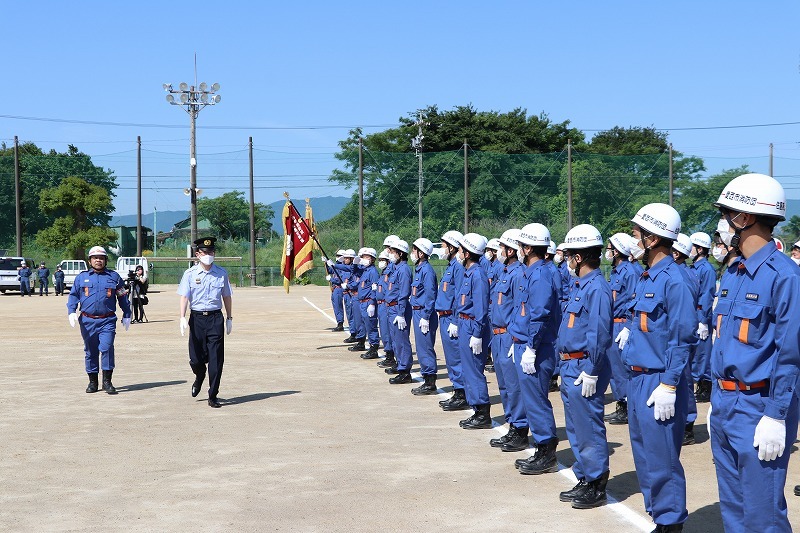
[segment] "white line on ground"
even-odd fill
[[[325,312],[325,311],[318,307],[310,301],[305,297],[303,297],[303,300],[317,310],[332,322],[336,325],[336,320]]]

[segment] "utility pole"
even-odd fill
[[[157,208],[158,207],[154,206],[153,217],[154,245],[154,256],[157,257],[157,237],[158,233],[157,226]]]
[[[136,236],[137,244],[137,257],[142,257],[143,252],[142,233],[142,185],[141,180],[142,176],[141,157],[141,137],[137,135],[137,232]]]
[[[468,148],[467,139],[464,139],[463,149],[464,151],[464,213],[463,232],[464,234],[468,233],[469,211],[468,193],[469,187],[468,158]]]
[[[221,100],[221,96],[217,92],[220,88],[219,84],[215,83],[209,88],[205,82],[200,83],[196,88],[195,84],[190,87],[186,82],[180,82],[178,90],[174,90],[171,84],[164,83],[163,87],[167,94],[166,98],[169,104],[183,106],[190,117],[190,187],[184,190],[185,195],[190,196],[191,238],[191,242],[197,239],[197,196],[202,192],[197,188],[196,179],[196,119],[201,109],[207,106],[218,104]],[[175,95],[178,95],[179,101],[176,101]]]
[[[568,230],[573,228],[573,213],[572,182],[572,150],[571,141],[572,140],[568,139],[567,151],[568,159],[568,189],[567,193],[568,207],[568,218],[567,222],[568,226]]]
[[[364,203],[363,180],[363,138],[359,137],[359,160],[358,183],[359,216],[359,247],[364,248]]]
[[[418,228],[419,238],[423,238],[423,208],[422,204],[423,200],[424,184],[422,154],[422,142],[424,138],[421,126],[429,124],[423,121],[424,117],[422,111],[418,111],[417,120],[418,121],[413,124],[418,126],[418,134],[412,141],[412,146],[415,150],[416,156],[418,160]]]
[[[669,145],[669,205],[673,207],[674,201],[674,187],[673,164],[673,147],[671,142]]]
[[[256,242],[254,188],[254,171],[253,148],[253,139],[249,136],[249,170],[250,204],[249,213],[250,235],[250,287],[257,287],[256,277],[257,275],[256,258]]]
[[[22,214],[21,201],[21,191],[20,170],[18,137],[14,135],[14,156],[15,178],[15,193],[16,215],[16,256],[22,256],[22,225],[21,218]]]
[[[773,170],[773,143],[769,143],[769,175],[770,177],[774,177]]]

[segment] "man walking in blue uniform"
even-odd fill
[[[428,260],[433,251],[433,244],[427,238],[418,238],[412,245],[412,259],[415,264],[411,286],[412,290],[410,301],[411,306],[417,356],[420,367],[420,371],[424,381],[422,385],[411,390],[413,395],[431,395],[437,393],[436,381],[437,373],[437,358],[434,347],[438,328],[438,316],[435,311],[435,305],[437,289],[437,275]]]
[[[515,363],[526,413],[526,418],[537,449],[533,456],[515,461],[515,465],[521,473],[534,475],[557,472],[558,468],[556,453],[558,442],[552,404],[548,397],[550,383],[556,364],[555,344],[558,328],[559,296],[552,278],[552,271],[545,265],[544,258],[550,239],[549,230],[541,224],[533,223],[521,228],[518,240],[525,264],[525,270],[520,281],[521,299],[515,309],[514,318],[510,325],[513,343],[508,354]]]
[[[694,396],[697,402],[709,402],[711,393],[711,382],[710,359],[712,344],[710,332],[712,326],[712,310],[716,288],[716,273],[713,267],[708,261],[708,257],[711,246],[711,239],[709,235],[703,232],[696,232],[689,237],[692,245],[692,252],[689,257],[693,259],[692,269],[699,283],[697,310],[698,327],[696,333],[699,340],[694,351],[691,367],[692,380],[698,385]]]
[[[232,291],[227,273],[224,269],[214,264],[216,237],[204,237],[194,241],[195,256],[198,260],[198,264],[186,270],[182,278],[177,292],[180,296],[180,332],[183,337],[189,328],[189,353],[190,365],[195,376],[191,391],[192,398],[199,394],[206,375],[206,365],[209,379],[208,405],[214,408],[222,407],[217,398],[224,364],[224,336],[232,332]],[[222,310],[223,303],[226,311],[226,317],[223,321]],[[187,322],[186,316],[187,310],[192,310]]]
[[[456,296],[461,286],[464,270],[462,263],[458,260],[459,242],[464,236],[456,230],[449,230],[442,237],[442,242],[447,252],[448,265],[440,281],[435,307],[440,323],[440,337],[444,352],[449,379],[453,386],[453,393],[450,398],[439,402],[443,410],[448,411],[466,410],[470,409],[466,399],[460,352],[458,346],[458,331],[457,316],[453,314],[456,306]]]
[[[785,219],[786,203],[784,188],[774,178],[760,174],[745,174],[734,179],[726,185],[715,205],[721,212],[726,243],[742,253],[734,273],[723,277],[715,310],[717,338],[712,355],[711,370],[714,383],[712,393],[711,444],[716,466],[720,506],[725,530],[729,532],[769,531],[778,532],[791,531],[784,494],[789,454],[785,453],[796,440],[798,425],[798,405],[797,388],[800,369],[800,271],[789,257],[777,250],[771,235],[777,223]]]
[[[565,260],[577,279],[576,286],[566,307],[558,334],[557,346],[561,363],[561,394],[564,405],[566,431],[575,459],[572,469],[579,482],[575,487],[560,494],[560,501],[572,502],[572,508],[587,509],[605,505],[607,501],[606,488],[609,477],[609,458],[605,424],[603,420],[604,404],[604,392],[610,381],[611,371],[607,358],[607,351],[612,342],[612,290],[599,269],[603,244],[602,236],[594,226],[583,224],[571,229],[566,236]]]
[[[102,367],[103,380],[102,387],[109,394],[116,394],[116,390],[112,383],[112,376],[115,365],[114,341],[116,330],[116,306],[118,302],[123,312],[122,324],[127,332],[131,322],[131,307],[123,280],[117,273],[106,269],[107,253],[103,247],[95,246],[88,251],[90,269],[79,273],[75,279],[67,301],[70,325],[74,328],[78,323],[84,341],[85,359],[85,369],[90,381],[86,393],[98,392],[98,382],[99,362]]]
[[[410,331],[409,326],[412,319],[412,310],[409,301],[411,294],[411,271],[407,263],[409,248],[408,243],[401,239],[397,239],[391,244],[389,252],[389,260],[395,266],[389,278],[389,284],[386,299],[386,304],[388,308],[388,319],[392,340],[392,344],[397,362],[396,366],[384,369],[387,374],[398,374],[388,380],[390,384],[400,384],[412,382],[410,371],[413,361],[410,340]]]
[[[671,254],[671,247],[681,228],[680,215],[670,206],[659,202],[643,206],[633,218],[633,235],[646,269],[639,279],[631,305],[632,313],[629,321],[619,336],[623,360],[631,370],[628,391],[629,431],[635,466],[646,509],[657,526],[656,531],[681,531],[687,518],[685,474],[680,459],[688,406],[688,390],[684,373],[696,327],[696,310],[691,292]]]

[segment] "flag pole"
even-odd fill
[[[322,253],[323,257],[329,258],[329,257],[320,243],[317,238],[315,234],[312,230],[308,225],[303,217],[301,215],[300,219],[308,231],[312,238],[316,243]],[[288,202],[294,207],[298,214],[299,214],[295,206],[289,196],[288,192],[284,192],[284,195]],[[327,263],[326,265],[326,271],[327,269]]]

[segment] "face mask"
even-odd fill
[[[557,265],[560,265],[563,261],[564,260],[563,255],[562,253],[556,253],[553,258],[553,262]]]
[[[419,257],[417,253],[412,251],[411,258],[412,263],[416,264],[419,260]]]
[[[722,241],[726,246],[730,247],[732,240],[734,234],[730,230],[730,226],[728,222],[725,218],[721,218],[719,222],[717,227],[717,231],[719,234]]]
[[[636,242],[632,242],[630,246],[630,254],[637,260],[641,258],[644,254],[644,249],[640,247],[637,240]]]
[[[389,261],[394,264],[398,263],[399,259],[399,255],[392,253],[390,253],[389,256]]]
[[[574,277],[578,277],[578,274],[576,268],[571,267],[572,263],[571,259],[567,262],[567,266],[570,276]]]
[[[689,255],[690,260],[691,259],[695,259],[697,256],[698,255],[696,249],[693,247]]]
[[[381,270],[385,269],[388,264],[387,260],[383,259],[381,259],[378,264]]]
[[[461,250],[458,250],[455,257],[458,261],[463,263],[464,262],[464,258],[462,253]]]
[[[204,265],[208,266],[212,264],[214,261],[215,256],[213,255],[203,255],[199,257],[199,261]]]
[[[800,266],[800,258],[796,258],[792,257],[791,259],[796,265]]]
[[[612,250],[606,250],[605,253],[605,259],[611,262],[614,258],[614,255]]]
[[[492,261],[494,258],[494,254],[491,252],[487,251],[484,254],[484,256],[487,260]]]
[[[367,267],[372,265],[374,260],[372,257],[368,256],[365,260],[365,258],[361,258],[360,265],[366,268]]]
[[[728,254],[727,250],[720,246],[715,246],[712,250],[712,254],[716,261],[721,264],[724,262],[725,258]]]

